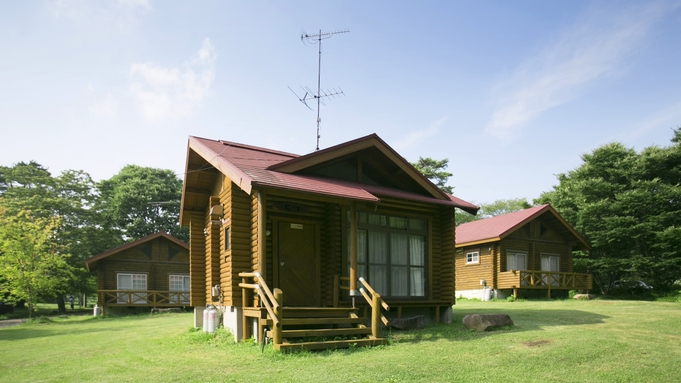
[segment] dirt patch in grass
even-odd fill
[[[540,340],[536,341],[531,341],[523,342],[523,344],[529,347],[538,347],[542,345],[547,344],[551,342],[551,340]]]

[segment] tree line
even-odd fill
[[[549,203],[581,234],[587,239],[591,246],[590,251],[576,253],[574,259],[574,271],[591,274],[602,293],[610,293],[618,280],[644,280],[663,293],[678,288],[681,280],[681,127],[673,130],[670,146],[649,146],[638,152],[617,142],[603,145],[581,156],[582,163],[575,169],[557,175],[557,184],[549,191],[544,192],[531,204],[524,198],[504,200],[481,204],[479,212],[475,217],[457,209],[456,220],[457,225],[463,223],[520,210],[541,204]],[[447,161],[420,158],[413,165],[439,186],[445,185],[450,173],[446,172]]]
[[[182,182],[172,171],[131,165],[126,166],[110,179],[95,183],[86,171],[68,170],[54,176],[42,164],[32,161],[18,163],[11,166],[0,166],[0,300],[12,300],[25,303],[32,315],[35,303],[42,299],[56,299],[59,312],[65,312],[65,296],[80,296],[96,291],[95,282],[85,268],[84,259],[128,242],[162,230],[183,240],[187,238],[186,228],[180,228],[178,221]]]

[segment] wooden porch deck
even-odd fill
[[[531,270],[513,270],[499,273],[497,280],[497,289],[513,289],[516,296],[518,289],[547,290],[550,298],[550,290],[590,290],[593,288],[592,283],[592,277],[590,274],[563,272],[550,272]]]
[[[189,306],[190,302],[190,292],[168,291],[138,290],[98,290],[98,299],[97,304],[103,307],[120,306],[179,307]]]

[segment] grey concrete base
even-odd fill
[[[242,311],[241,307],[229,306],[219,308],[222,310],[223,320],[223,327],[231,332],[234,337],[235,342],[238,342],[240,340],[242,329]]]
[[[202,328],[203,326],[203,313],[205,309],[206,308],[202,306],[198,306],[194,308],[193,316],[194,328]]]

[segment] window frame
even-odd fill
[[[146,294],[142,295],[133,292],[138,291],[148,291],[148,273],[132,272],[117,272],[116,274],[117,290],[122,291],[127,291],[124,293],[118,293],[118,297],[117,302],[125,304],[129,302],[125,298],[130,295],[132,304],[147,304]],[[130,276],[131,288],[129,289],[121,289],[120,277],[125,275]],[[135,289],[135,277],[143,277],[144,283],[144,289]]]
[[[526,251],[512,250],[507,250],[506,253],[506,266],[505,271],[522,270],[528,270],[528,252]],[[525,269],[510,269],[508,260],[510,255],[516,256],[520,254],[524,256]]]
[[[189,296],[191,285],[190,276],[189,274],[175,273],[173,274],[169,274],[168,279],[168,289],[170,293],[179,293],[177,294],[169,294],[169,300],[173,303],[190,304]],[[182,278],[183,289],[186,281],[186,289],[178,290],[173,289],[173,285],[172,281],[173,277],[178,278]]]
[[[465,251],[465,255],[466,265],[476,265],[480,264],[480,250],[478,249],[472,249]],[[468,256],[473,254],[475,254],[474,258],[473,256],[470,257]]]
[[[399,212],[382,212],[358,210],[356,216],[358,237],[357,250],[358,254],[357,271],[358,277],[363,277],[383,298],[400,300],[424,300],[428,298],[429,263],[430,225],[429,218],[425,216],[410,215]],[[386,263],[376,263],[371,261],[371,257],[369,252],[370,232],[385,233]],[[406,264],[394,264],[392,259],[395,255],[392,251],[393,240],[391,234],[405,234],[407,238]],[[406,268],[406,295],[393,295],[393,268]],[[385,267],[385,289],[377,289],[370,277],[372,270],[372,266],[376,268]],[[418,261],[414,262],[411,245],[412,237],[421,237],[423,257],[420,266]],[[350,265],[349,248],[350,213],[348,209],[346,216],[347,222],[346,228],[347,240],[347,271]],[[419,278],[415,273],[419,274],[420,270],[420,286],[413,286],[413,278]],[[364,230],[365,244],[360,243],[360,234]],[[376,220],[375,224],[370,223],[370,214]],[[360,256],[361,251],[365,254],[363,263]],[[405,222],[404,227],[400,228],[399,222]],[[390,226],[393,221],[395,226]],[[364,245],[365,249],[360,248]]]

